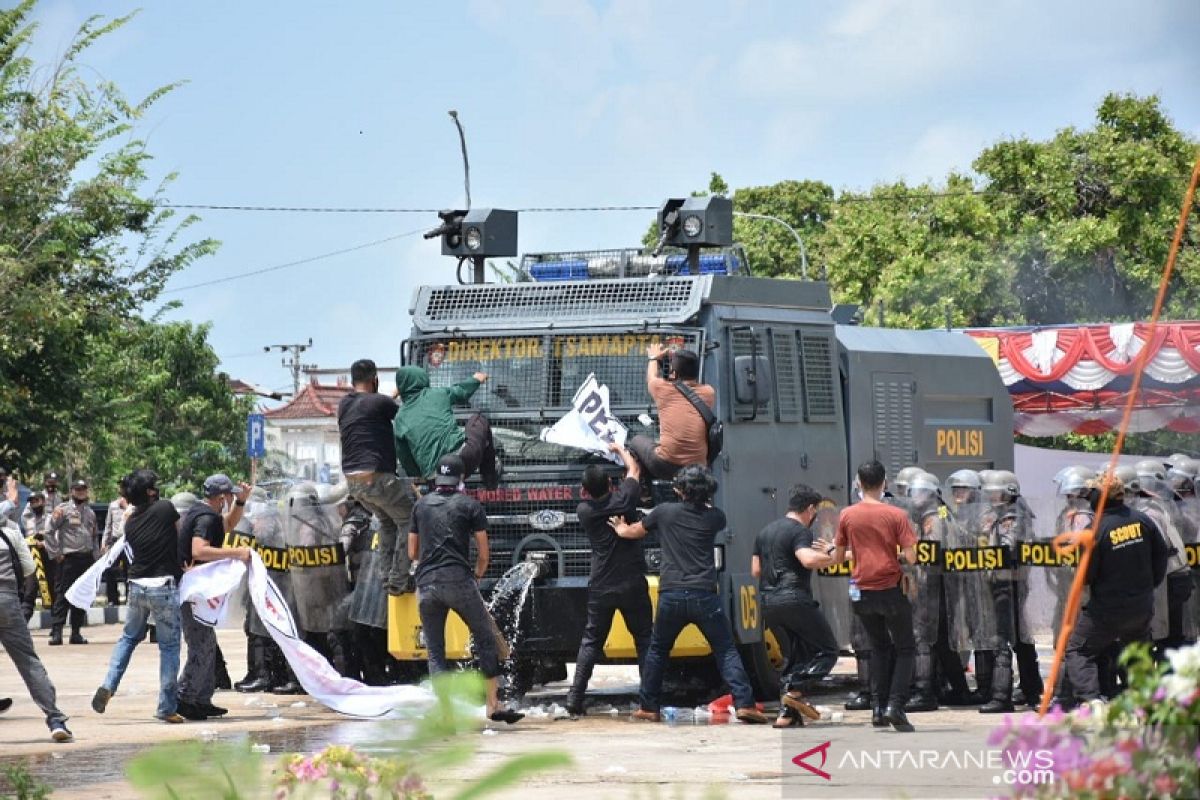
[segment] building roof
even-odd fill
[[[298,395],[285,405],[264,412],[265,418],[273,420],[335,418],[338,404],[344,396],[352,391],[352,387],[344,383],[333,385],[317,384],[315,380],[302,387]]]

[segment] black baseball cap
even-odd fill
[[[60,478],[57,472],[49,472],[44,474],[44,483],[54,482],[55,483],[59,482]]]
[[[464,461],[457,454],[447,454],[440,459],[437,466],[434,479],[436,486],[452,486],[457,487],[460,482],[465,471]]]
[[[224,474],[217,473],[209,476],[204,482],[203,487],[204,496],[210,498],[226,494],[233,494],[237,489],[230,478]]]
[[[82,478],[78,478],[72,482],[71,489],[78,489],[80,488],[85,489],[89,488],[89,484],[87,480]]]

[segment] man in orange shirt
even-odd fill
[[[710,386],[699,383],[700,359],[696,353],[688,350],[670,351],[670,381],[660,377],[660,362],[669,351],[659,342],[647,346],[647,388],[659,411],[660,441],[656,444],[649,436],[635,435],[626,445],[652,479],[670,480],[684,466],[691,464],[709,465],[708,428],[703,417],[677,384],[682,384],[689,388],[710,408],[715,409],[716,391]]]
[[[885,468],[874,459],[859,467],[857,474],[863,497],[860,502],[843,510],[840,516],[833,551],[834,564],[843,562],[848,549],[852,554],[851,598],[853,610],[865,629],[872,645],[871,674],[873,705],[872,726],[883,727],[889,725],[902,732],[914,731],[904,712],[909,695],[915,659],[915,641],[911,605],[901,588],[902,573],[899,556],[911,565],[916,562],[916,536],[907,513],[882,501],[886,480]]]

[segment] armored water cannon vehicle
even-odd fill
[[[732,209],[725,198],[692,198],[663,205],[660,240],[656,248],[526,254],[520,261],[519,280],[513,283],[420,286],[411,298],[411,333],[401,346],[402,362],[427,368],[432,386],[449,386],[482,370],[490,380],[460,412],[484,411],[490,419],[503,466],[502,483],[492,490],[471,479],[466,490],[481,501],[488,512],[491,564],[481,586],[486,594],[512,566],[531,559],[538,564],[522,621],[522,640],[514,649],[519,687],[565,674],[564,665],[575,657],[583,631],[591,550],[576,516],[582,468],[591,463],[608,463],[599,456],[542,440],[540,434],[570,411],[573,396],[590,374],[608,387],[610,411],[634,434],[657,435],[657,410],[646,387],[646,346],[654,341],[700,354],[702,380],[716,389],[716,415],[724,424],[724,448],[712,467],[720,486],[715,501],[729,520],[714,557],[720,566],[720,589],[757,691],[765,698],[776,693],[780,650],[763,627],[757,584],[749,569],[755,535],[769,522],[785,514],[790,486],[806,482],[841,507],[851,502],[852,475],[860,463],[876,457],[893,474],[911,464],[944,478],[959,469],[1013,469],[1012,407],[991,358],[970,338],[957,332],[896,330],[835,324],[830,290],[825,282],[755,277],[743,249],[732,243],[712,247],[705,232],[724,238],[732,228]],[[409,595],[391,599],[389,649],[400,661],[425,659],[415,600]],[[678,638],[672,657],[707,671],[707,642],[691,626]],[[618,615],[604,648],[609,661],[635,663],[634,643]],[[446,630],[449,657],[468,659],[466,630],[453,615]],[[652,535],[645,540],[645,567],[654,594],[662,552]],[[669,486],[658,485],[650,502],[671,499]]]

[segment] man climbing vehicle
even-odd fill
[[[464,479],[478,471],[486,488],[496,488],[500,483],[495,447],[490,424],[482,413],[474,413],[461,428],[454,414],[454,404],[465,404],[488,378],[487,373],[477,372],[471,378],[446,388],[432,388],[427,370],[416,366],[405,366],[396,371],[396,391],[403,404],[393,420],[397,457],[406,474],[413,479],[431,479],[442,456],[450,454],[459,455],[465,466]]]

